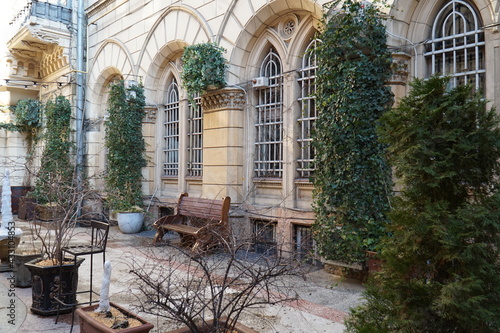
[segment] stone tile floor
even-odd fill
[[[299,301],[276,305],[271,305],[245,312],[241,320],[246,325],[262,333],[283,332],[311,333],[320,332],[331,333],[342,332],[344,328],[343,321],[350,308],[360,303],[363,286],[357,282],[346,280],[330,274],[319,268],[308,273],[306,279],[294,281],[294,288],[299,294]],[[112,264],[110,295],[111,301],[133,310],[138,301],[137,292],[132,287],[127,260],[145,258],[144,251],[151,248],[154,231],[146,231],[133,235],[121,233],[117,226],[111,226],[106,257]],[[59,323],[55,325],[53,317],[43,317],[31,313],[29,309],[31,302],[31,288],[13,288],[9,293],[11,272],[2,272],[0,276],[0,332],[6,333],[17,332],[41,333],[46,332],[70,332],[71,314],[61,316]],[[151,332],[163,332],[176,328],[176,324],[144,313],[138,314],[156,326]],[[79,288],[88,288],[89,280],[90,260],[86,258],[79,271]],[[78,227],[72,241],[77,243],[88,236],[89,227]],[[29,224],[24,221],[16,221],[16,227],[20,227],[24,232],[21,242],[29,242]],[[99,289],[101,284],[102,270],[98,265],[94,265],[94,288]],[[101,255],[97,255],[94,262],[99,264],[102,259]],[[80,332],[76,319],[73,332]],[[14,304],[14,312],[10,304]],[[13,312],[14,316],[7,316]]]

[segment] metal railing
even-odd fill
[[[67,25],[71,24],[72,18],[72,12],[71,8],[66,7],[66,1],[54,1],[50,2],[48,1],[28,0],[25,5],[15,16],[10,23],[10,28],[15,32],[17,31],[28,22],[30,17],[37,17],[56,22],[60,22]]]

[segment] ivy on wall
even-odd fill
[[[108,150],[107,162],[106,187],[108,194],[108,205],[116,211],[130,211],[142,206],[143,202],[142,191],[142,168],[147,165],[145,154],[145,142],[142,132],[142,121],[144,114],[145,100],[143,84],[132,85],[126,88],[123,80],[111,84],[108,103],[109,119],[106,124],[106,135],[105,144]]]
[[[74,147],[74,143],[72,140],[72,131],[70,126],[71,120],[71,105],[69,100],[63,96],[58,96],[54,100],[50,100],[46,103],[45,112],[46,122],[45,127],[45,131],[42,137],[45,143],[42,154],[40,168],[38,171],[34,191],[30,195],[40,204],[45,204],[58,201],[58,194],[53,192],[51,189],[55,183],[70,187],[72,182],[73,170],[73,163],[70,155],[73,151]]]
[[[384,85],[391,74],[391,55],[387,48],[385,30],[379,9],[374,5],[353,1],[333,1],[332,6],[333,14],[326,14],[324,18],[324,28],[319,37],[321,41],[316,49],[318,61],[316,101],[319,115],[313,135],[313,142],[316,153],[314,161],[316,170],[313,179],[315,187],[313,206],[316,218],[313,230],[319,253],[323,258],[353,262],[365,262],[365,250],[375,250],[387,224],[386,213],[389,209],[389,200],[392,190],[391,171],[385,157],[385,146],[378,142],[377,127],[380,116],[392,107],[393,97],[390,88]]]

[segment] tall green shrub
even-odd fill
[[[387,48],[385,30],[379,9],[374,6],[355,1],[334,1],[331,7],[338,9],[333,16],[325,18],[325,26],[319,38],[322,42],[316,51],[319,65],[317,73],[317,106],[319,114],[312,140],[315,148],[314,205],[316,220],[314,227],[315,237],[320,255],[329,259],[338,259],[350,262],[364,262],[366,250],[374,250],[385,231],[387,221],[386,214],[392,189],[391,172],[385,158],[384,145],[379,143],[376,128],[380,116],[391,107],[393,100],[390,88],[384,85],[391,74],[391,55]]]
[[[485,100],[478,94],[473,94],[470,85],[447,90],[449,79],[432,77],[427,80],[414,80],[410,94],[397,107],[382,118],[381,136],[389,145],[390,159],[402,184],[402,194],[398,197],[390,214],[392,237],[384,238],[382,257],[386,262],[366,292],[367,303],[354,311],[348,325],[350,332],[497,332],[500,325],[500,196],[500,121],[494,109],[487,109]]]
[[[71,120],[71,106],[69,100],[63,96],[58,96],[53,100],[49,100],[45,107],[45,115],[46,119],[45,130],[43,135],[44,145],[39,169],[36,175],[35,185],[35,189],[31,195],[41,204],[60,201],[57,195],[51,188],[56,184],[63,186],[71,186],[73,175],[73,165],[70,153],[73,153],[74,143],[72,140],[72,131],[70,126]]]
[[[145,151],[145,142],[142,132],[142,121],[144,114],[145,100],[143,84],[125,87],[124,81],[120,81],[110,86],[108,105],[109,120],[106,124],[106,137],[105,144],[108,150],[107,162],[106,189],[108,193],[108,202],[111,208],[117,211],[130,211],[136,206],[142,206],[143,202],[142,193],[142,168],[146,166]]]

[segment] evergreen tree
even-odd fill
[[[389,146],[390,161],[395,167],[403,189],[395,201],[393,211],[389,214],[391,237],[384,238],[382,245],[383,270],[371,282],[365,294],[367,302],[353,311],[347,323],[349,332],[498,332],[500,325],[500,197],[499,190],[500,132],[498,116],[494,109],[488,109],[486,101],[468,85],[447,90],[449,78],[432,77],[426,80],[415,79],[410,94],[401,100],[399,106],[381,118],[381,137]]]

